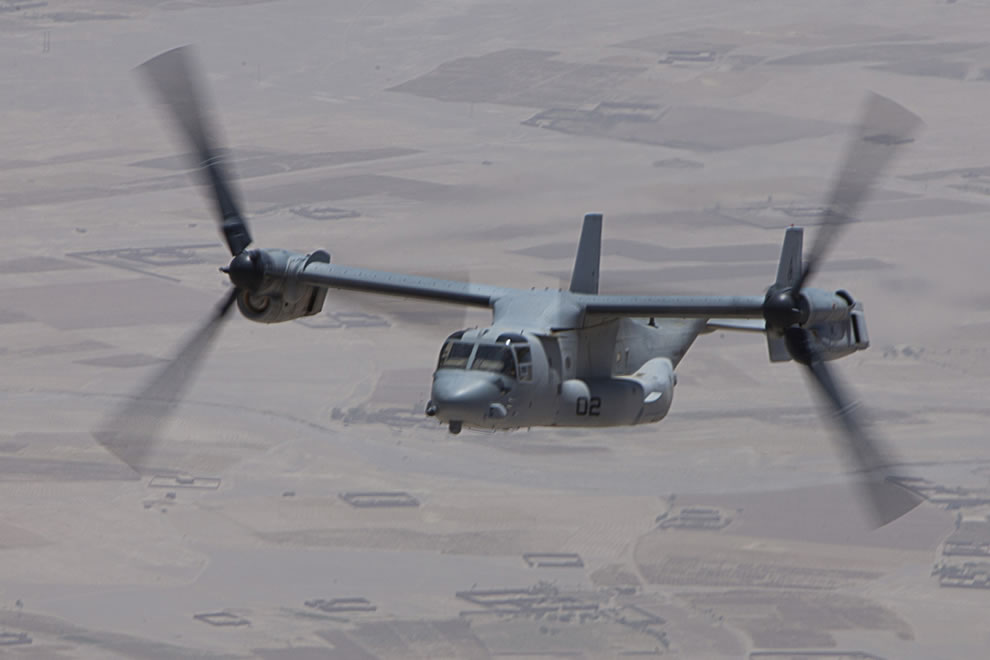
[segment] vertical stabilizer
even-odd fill
[[[781,288],[788,288],[794,286],[801,274],[803,269],[802,259],[803,227],[789,227],[786,231],[777,272],[775,286]]]
[[[803,248],[803,228],[791,226],[786,230],[777,271],[776,280],[773,286],[777,289],[786,289],[794,287],[800,278],[803,270],[802,252]],[[767,338],[770,362],[783,362],[792,360],[790,352],[787,347],[783,335],[768,331]]]
[[[579,243],[570,285],[570,292],[581,293],[597,294],[599,287],[599,273],[601,248],[602,214],[586,214]]]

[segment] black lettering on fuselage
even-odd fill
[[[602,404],[600,397],[592,397],[590,398],[581,396],[576,399],[576,415],[581,416],[600,416],[601,402]]]

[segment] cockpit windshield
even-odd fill
[[[471,354],[474,348],[473,343],[449,340],[444,345],[441,351],[439,359],[438,368],[457,368],[462,369],[466,368]]]
[[[511,378],[516,378],[515,361],[511,349],[504,345],[492,345],[480,344],[470,369],[500,373]]]

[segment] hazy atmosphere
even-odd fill
[[[609,0],[0,0],[0,224],[5,248],[0,270],[0,656],[18,658],[335,660],[621,658],[915,660],[986,658],[990,615],[990,259],[990,1],[889,0],[830,3]],[[491,312],[330,290],[321,314],[286,323],[257,325],[235,311],[166,426],[153,456],[159,474],[138,474],[97,441],[92,432],[135,396],[231,287],[219,268],[230,261],[205,191],[190,174],[185,144],[134,67],[164,51],[191,43],[258,246],[331,253],[334,263],[517,288],[567,287],[584,213],[603,213],[602,293],[762,295],[774,280],[785,228],[804,225],[808,245],[868,92],[891,98],[925,121],[831,251],[814,286],[848,290],[866,305],[871,347],[834,363],[925,502],[890,525],[871,530],[834,442],[835,433],[795,364],[770,364],[764,336],[717,331],[700,337],[677,368],[677,392],[666,420],[634,427],[451,433],[424,412],[443,339],[454,330],[490,323]]]

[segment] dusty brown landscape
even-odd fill
[[[848,3],[584,1],[0,0],[0,214],[4,249],[0,266],[0,656],[16,658],[259,658],[265,660],[441,658],[800,658],[913,660],[984,658],[990,645],[990,404],[990,125],[990,4],[976,0]],[[163,433],[154,458],[163,474],[138,477],[91,434],[165,362],[230,286],[217,268],[230,260],[175,134],[133,68],[163,50],[195,44],[259,245],[308,251],[324,247],[338,263],[520,287],[556,287],[569,275],[583,213],[604,212],[603,292],[762,294],[773,279],[784,227],[814,225],[865,94],[875,90],[919,114],[927,126],[890,169],[858,221],[843,235],[815,285],[848,289],[866,304],[872,347],[836,364],[927,501],[902,519],[871,532],[802,374],[794,365],[769,363],[763,337],[714,333],[699,340],[682,364],[671,416],[659,424],[629,429],[451,434],[423,414],[438,349],[449,331],[487,321],[486,313],[330,292],[322,315],[271,327],[234,318]]]

